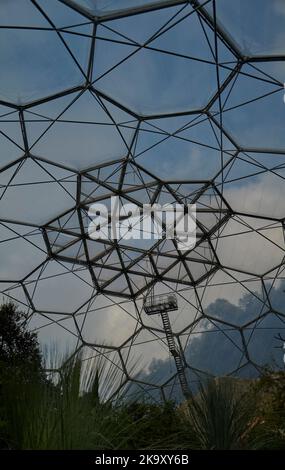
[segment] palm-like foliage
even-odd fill
[[[238,393],[229,380],[210,380],[205,384],[201,384],[199,388],[199,393],[194,397],[190,398],[188,405],[187,421],[188,431],[188,444],[191,448],[208,449],[237,449],[245,447],[254,417],[254,405],[250,393]]]
[[[19,381],[19,376],[11,377],[2,384],[2,394],[5,398],[2,408],[6,413],[1,413],[0,442],[5,441],[9,448],[26,449],[218,449],[249,449],[284,448],[283,421],[269,402],[267,412],[262,399],[271,400],[271,390],[268,398],[260,393],[260,387],[239,387],[236,381],[225,379],[212,380],[200,386],[198,393],[182,405],[183,413],[179,413],[173,402],[165,405],[153,405],[143,402],[128,402],[127,397],[127,390],[121,382],[121,372],[118,366],[112,364],[102,356],[86,361],[79,355],[74,355],[71,360],[62,362],[58,370],[57,380],[50,381],[39,380],[39,374],[35,375],[35,380]]]
[[[80,356],[74,356],[72,360],[64,364],[61,368],[57,384],[40,382],[36,380],[30,383],[16,382],[12,378],[4,385],[7,432],[10,447],[24,449],[117,449],[126,448],[130,440],[138,430],[138,423],[132,423],[124,407],[120,407],[119,395],[115,393],[114,387],[119,385],[120,369],[101,358],[99,362],[95,360],[89,360],[86,364]],[[113,395],[112,402],[108,399]]]

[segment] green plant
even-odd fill
[[[285,371],[267,369],[263,371],[263,375],[255,382],[252,388],[257,406],[257,414],[260,424],[260,426],[255,430],[254,435],[263,440],[263,449],[285,449]]]
[[[188,429],[188,447],[194,448],[214,450],[223,449],[239,449],[247,446],[248,440],[248,433],[250,429],[251,423],[254,418],[255,407],[251,395],[248,391],[244,393],[237,392],[232,382],[226,379],[216,379],[200,385],[198,393],[190,398],[188,402],[188,407],[184,424],[184,429]]]
[[[109,361],[102,359],[85,361],[77,354],[71,361],[64,363],[60,369],[59,379],[56,384],[46,383],[36,380],[34,382],[16,381],[12,379],[5,384],[5,416],[7,424],[7,430],[6,434],[9,438],[8,447],[23,449],[119,449],[128,448],[128,443],[134,438],[139,428],[131,420],[124,406],[122,406],[118,395],[112,401],[108,400],[108,395],[111,396],[118,381],[119,369],[115,366],[110,366]]]
[[[12,369],[14,375],[21,372],[22,378],[28,379],[31,375],[31,372],[41,374],[42,370],[42,357],[36,334],[29,331],[26,327],[26,318],[23,312],[19,311],[15,303],[9,302],[3,304],[0,308],[0,357],[1,375],[8,370]]]
[[[8,302],[0,306],[0,448],[5,447],[9,438],[9,432],[10,422],[7,418],[7,412],[9,408],[9,397],[15,390],[18,395],[14,402],[13,413],[23,397],[19,393],[23,385],[27,388],[30,383],[44,384],[45,376],[42,365],[42,357],[36,334],[27,330],[26,325],[26,318],[23,312],[20,311],[14,303]]]
[[[179,449],[183,438],[179,416],[177,412],[177,407],[174,402],[170,401],[165,403],[157,404],[146,403],[142,401],[137,401],[137,402],[126,404],[127,411],[132,421],[139,424],[140,433],[134,437],[137,439],[133,443],[134,448],[159,449]]]
[[[1,403],[0,438],[1,446],[16,449],[155,449],[255,449],[284,448],[284,373],[269,373],[257,381],[237,381],[227,378],[216,379],[200,385],[198,393],[178,407],[172,402],[161,404],[152,404],[142,401],[128,402],[128,390],[121,381],[121,371],[118,365],[111,363],[103,354],[90,358],[84,358],[80,353],[74,353],[69,360],[57,357],[54,350],[50,363],[54,362],[54,372],[49,379],[43,380],[41,374],[32,374],[27,381],[22,374],[10,374],[2,384],[1,391],[3,399]]]

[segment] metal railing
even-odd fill
[[[147,297],[144,300],[143,306],[146,313],[149,314],[154,314],[161,313],[166,311],[170,311],[177,310],[178,308],[176,296],[174,294],[170,293],[171,294],[163,294]]]

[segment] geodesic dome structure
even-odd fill
[[[1,198],[0,202],[1,258],[0,284],[3,298],[15,301],[25,313],[29,327],[37,331],[41,340],[84,351],[85,359],[101,354],[121,372],[118,389],[130,382],[152,398],[171,397],[179,393],[177,373],[167,347],[164,331],[159,317],[147,317],[142,309],[143,298],[152,288],[158,293],[176,293],[179,309],[170,315],[173,333],[186,365],[189,384],[211,374],[224,374],[244,377],[259,373],[264,363],[281,360],[274,349],[274,336],[284,328],[284,168],[285,158],[284,123],[285,113],[284,96],[285,58],[283,25],[285,12],[283,0],[201,0],[11,0],[0,2],[1,67],[0,94]],[[195,247],[187,251],[180,250],[175,239],[153,239],[133,240],[91,239],[88,234],[89,208],[94,202],[109,205],[111,196],[117,196],[122,204],[197,204],[197,241]]]

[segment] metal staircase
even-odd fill
[[[183,394],[187,400],[189,398],[190,394],[189,388],[186,376],[185,369],[184,361],[182,357],[180,352],[180,348],[176,348],[174,337],[171,326],[168,313],[169,312],[165,311],[161,313],[162,321],[170,353],[174,358],[178,375],[179,380]]]
[[[168,311],[178,310],[177,300],[175,294],[165,294],[163,295],[151,295],[144,299],[144,303],[143,307],[146,314],[149,315],[160,314],[162,321],[164,329],[169,350],[174,359],[176,366],[178,378],[181,386],[182,392],[186,399],[190,397],[190,392],[185,371],[185,365],[182,353],[179,346],[177,347],[169,318]]]

